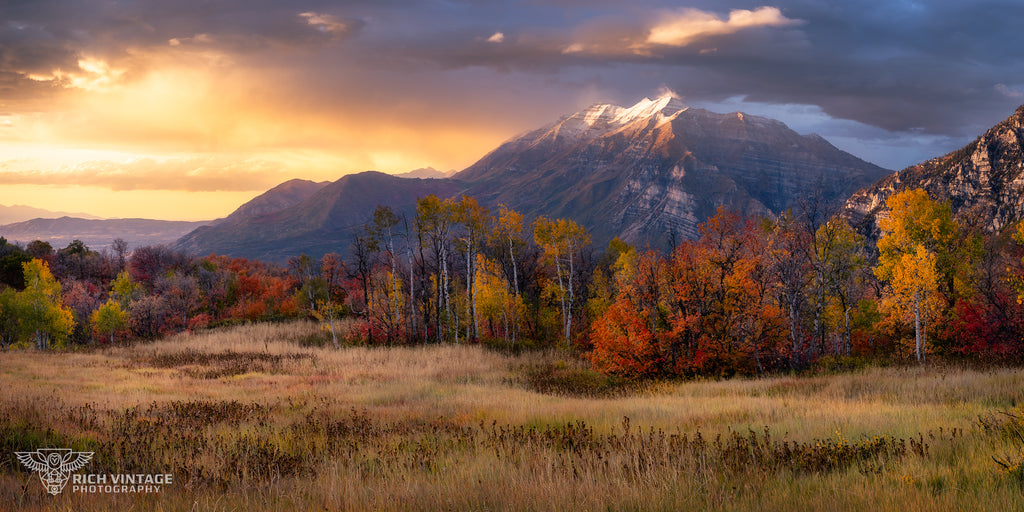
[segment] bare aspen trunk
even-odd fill
[[[573,248],[570,243],[569,250],[569,267],[568,284],[569,294],[568,307],[566,313],[565,335],[567,348],[571,346],[572,311],[574,299],[574,292],[573,279],[574,265]]]
[[[916,352],[916,356],[918,363],[923,362],[922,353],[922,330],[920,308],[921,310],[920,292],[915,292],[914,302],[915,300],[915,338],[916,344],[915,348]]]

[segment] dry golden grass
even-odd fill
[[[1024,510],[1022,479],[993,462],[993,456],[1019,463],[1024,454],[999,410],[1019,410],[1024,401],[1024,371],[1016,369],[872,368],[845,375],[664,383],[608,389],[577,360],[556,351],[511,356],[477,346],[438,346],[381,348],[310,346],[324,337],[313,323],[247,325],[130,346],[68,353],[10,352],[0,354],[0,510],[704,510]],[[45,494],[35,475],[19,467],[11,452],[51,446],[96,450],[96,460],[80,472],[174,472],[176,484],[156,495]],[[594,391],[564,394],[537,392],[541,389]],[[983,429],[978,417],[995,418]]]

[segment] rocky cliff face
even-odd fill
[[[631,242],[658,244],[673,233],[679,237],[696,237],[698,225],[722,206],[745,214],[776,214],[794,205],[799,198],[815,193],[827,201],[839,202],[858,189],[891,172],[842,152],[820,137],[799,135],[778,121],[739,113],[721,114],[690,108],[669,97],[645,100],[629,108],[600,104],[509,141],[455,177],[470,184],[470,191],[487,204],[508,204],[529,216],[542,215],[572,218],[591,229],[598,244],[618,235]]]
[[[999,231],[1024,217],[1024,106],[1020,106],[1014,114],[965,147],[941,157],[904,169],[853,195],[844,206],[843,215],[862,232],[876,239],[879,234],[876,218],[886,215],[885,201],[896,192],[908,189],[923,188],[932,199],[950,202],[954,214],[963,222],[992,231]]]

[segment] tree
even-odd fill
[[[74,326],[73,312],[62,305],[61,294],[61,287],[52,274],[47,263],[39,259],[35,259],[23,265],[26,289],[18,293],[18,300],[20,307],[22,329],[40,350],[48,348],[52,342],[58,344],[63,343],[70,334]]]
[[[399,287],[399,272],[394,241],[396,228],[400,222],[400,218],[391,208],[384,206],[379,206],[374,211],[373,222],[367,226],[366,231],[372,245],[376,247],[383,247],[385,258],[385,263],[389,269],[390,282],[386,283],[383,288],[387,304],[385,319],[387,327],[387,343],[392,343],[396,334],[396,327],[399,315],[399,296],[401,291]]]
[[[526,243],[522,240],[523,224],[523,215],[502,205],[499,208],[499,214],[492,234],[499,249],[499,254],[504,254],[506,245],[508,258],[507,263],[504,267],[510,271],[509,282],[513,293],[517,300],[521,303],[520,293],[519,274],[517,249],[521,247]],[[512,326],[511,342],[514,346],[518,334],[519,318],[511,318],[510,322]],[[503,256],[498,261],[505,261]]]
[[[892,265],[892,274],[890,279],[892,303],[898,312],[904,315],[913,314],[915,330],[915,354],[918,362],[923,362],[925,357],[926,330],[931,312],[937,307],[937,283],[936,256],[922,245],[918,245],[914,253],[904,253],[899,255],[899,259]]]
[[[62,296],[63,304],[72,310],[75,320],[75,328],[72,334],[72,340],[81,343],[88,342],[92,332],[89,327],[89,320],[91,315],[102,302],[98,299],[101,294],[100,287],[91,281],[80,280],[72,277],[65,277],[62,283]]]
[[[0,347],[6,350],[18,340],[19,319],[21,316],[21,306],[17,299],[16,291],[11,288],[5,288],[0,291]]]
[[[467,339],[479,337],[479,328],[477,310],[477,294],[475,265],[477,260],[477,256],[484,238],[490,227],[491,221],[488,210],[482,206],[473,198],[463,195],[457,207],[458,220],[464,227],[465,235],[462,239],[462,245],[465,252],[466,268],[466,288],[468,315],[471,320],[467,325]]]
[[[158,278],[154,281],[155,293],[163,298],[166,306],[165,311],[167,315],[165,319],[167,323],[161,329],[179,331],[189,327],[189,320],[199,307],[199,288],[195,277],[183,272],[171,272]]]
[[[112,344],[115,343],[115,335],[125,331],[128,326],[129,315],[127,311],[123,310],[118,302],[112,299],[108,299],[108,301],[102,305],[91,314],[90,321],[96,336],[109,334],[108,342]]]
[[[498,325],[502,336],[507,344],[514,346],[516,339],[517,323],[522,316],[525,308],[521,296],[511,293],[507,283],[502,277],[498,265],[483,255],[478,255],[477,260],[475,281],[479,290],[479,312],[491,337],[497,337]]]
[[[128,251],[128,243],[124,240],[120,238],[117,238],[112,241],[111,247],[115,254],[116,258],[116,270],[119,272],[124,270]]]
[[[152,290],[155,280],[172,269],[185,267],[189,260],[183,253],[171,250],[165,246],[144,246],[132,252],[128,265],[130,274],[133,281],[141,284],[148,290]]]
[[[49,242],[38,240],[29,243],[26,247],[26,251],[32,258],[36,259],[49,260],[54,254],[52,246]]]
[[[638,255],[635,251],[625,251],[617,258],[615,280],[618,289],[616,299],[593,324],[591,333],[593,349],[587,356],[601,371],[634,377],[667,375],[677,373],[678,369],[675,365],[680,362],[673,352],[679,347],[673,342],[678,339],[672,331],[669,321],[667,282],[668,272],[662,256],[650,251]]]
[[[939,288],[944,285],[949,298],[957,294],[957,282],[963,282],[962,270],[964,262],[951,261],[959,252],[954,250],[960,243],[954,239],[961,235],[959,227],[952,219],[949,205],[932,202],[923,189],[913,189],[894,194],[886,202],[891,214],[879,222],[883,234],[877,244],[880,255],[874,274],[889,285],[888,302],[899,316],[913,315],[915,330],[915,352],[918,362],[923,362],[927,340],[926,331],[931,314],[937,305]]]
[[[575,268],[579,260],[579,251],[591,242],[585,229],[574,222],[566,219],[551,220],[541,215],[534,223],[534,240],[542,249],[548,261],[554,265],[557,285],[557,299],[559,300],[566,347],[571,346],[572,323],[576,292],[575,281],[577,280]]]
[[[768,252],[767,251],[772,277],[777,283],[778,302],[785,308],[788,316],[790,344],[790,364],[794,369],[806,362],[807,347],[805,343],[803,313],[806,307],[808,291],[811,287],[815,264],[811,256],[812,236],[800,227],[790,212],[780,216],[771,228]],[[816,311],[815,320],[817,324],[819,316]],[[818,334],[815,329],[811,336]],[[815,349],[812,342],[810,349]]]
[[[450,328],[451,308],[451,303],[449,295],[449,285],[448,262],[451,244],[451,232],[458,219],[456,206],[450,199],[440,200],[436,195],[429,195],[417,201],[417,213],[415,221],[416,230],[424,237],[433,255],[435,296],[434,309],[434,328],[438,342],[442,340],[442,325],[441,310],[443,305],[446,314],[444,320]],[[458,334],[456,328],[455,333],[456,342]]]
[[[127,309],[129,304],[134,300],[138,298],[142,295],[142,291],[141,286],[134,281],[128,271],[121,271],[111,283],[111,297],[117,300],[123,309]]]
[[[317,304],[315,308],[311,310],[312,315],[321,323],[323,328],[331,333],[333,345],[336,349],[340,349],[335,323],[345,312],[343,305],[328,299],[321,298],[317,300]]]
[[[946,310],[954,306],[958,298],[971,295],[973,291],[975,263],[981,251],[981,239],[967,232],[953,219],[949,202],[941,203],[931,200],[923,189],[913,189],[896,193],[885,202],[890,211],[888,218],[879,218],[879,225],[883,234],[877,244],[880,255],[877,274],[881,280],[890,274],[891,268],[901,255],[916,252],[918,245],[923,245],[925,249],[935,255],[938,291],[944,296]]]
[[[362,298],[363,302],[361,311],[356,309],[353,303],[353,309],[355,313],[369,316],[371,304],[370,295],[371,278],[373,267],[373,255],[377,252],[376,247],[367,236],[357,235],[354,239],[351,246],[352,254],[355,260],[354,276],[358,279],[361,284]]]
[[[836,351],[848,356],[852,350],[850,314],[857,305],[856,299],[862,280],[862,269],[866,264],[866,259],[863,253],[864,237],[856,233],[846,221],[840,218],[834,218],[821,226],[816,233],[818,255],[817,260],[822,268],[823,281],[831,297],[835,299],[843,316],[843,331],[841,347]]]
[[[144,295],[132,301],[129,311],[129,325],[134,335],[146,338],[152,338],[158,336],[166,327],[166,301],[158,295]]]
[[[26,252],[15,246],[5,245],[13,248],[0,258],[0,283],[14,288],[19,290],[24,289],[25,285],[23,268],[23,264],[32,260],[32,257]]]

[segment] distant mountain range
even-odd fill
[[[411,216],[417,198],[432,194],[447,198],[468,193],[492,208],[502,203],[525,214],[529,221],[539,215],[570,218],[588,227],[598,248],[616,235],[636,244],[662,244],[669,236],[696,237],[696,226],[722,206],[748,214],[777,214],[811,193],[836,204],[890,172],[837,149],[818,135],[799,135],[778,121],[740,113],[720,114],[690,108],[669,97],[644,100],[629,108],[606,104],[597,105],[510,140],[452,178],[412,179],[372,172],[350,175],[301,197],[321,184],[288,182],[249,202],[222,222],[197,229],[177,242],[174,246],[197,254],[214,253],[277,261],[302,253],[316,256],[333,251],[347,254],[354,235],[370,220],[376,205],[386,205]],[[417,177],[433,177],[432,170],[417,170]]]
[[[973,142],[954,152],[899,171],[856,193],[845,203],[842,214],[862,232],[872,238],[879,237],[878,216],[886,213],[885,201],[896,192],[908,189],[923,188],[933,200],[949,201],[955,216],[963,222],[993,231],[999,231],[1024,218],[1024,106],[1020,106],[1010,117],[991,128]]]
[[[148,219],[87,219],[71,217],[63,217],[54,219],[39,218],[0,226],[0,235],[9,241],[26,243],[36,240],[47,241],[55,249],[66,247],[72,240],[79,239],[92,249],[99,250],[109,246],[116,237],[125,240],[131,249],[148,245],[169,244],[208,222],[204,221],[198,222],[152,220]]]
[[[213,225],[201,227],[178,240],[173,246],[197,255],[218,254],[281,262],[303,253],[317,257],[328,252],[348,253],[349,246],[355,234],[370,220],[377,205],[389,205],[398,212],[410,216],[414,215],[416,199],[431,194],[443,197],[453,196],[464,190],[464,185],[458,181],[446,179],[407,179],[377,172],[366,172],[346,176],[321,188],[307,198],[277,211],[248,216],[229,216],[227,221]],[[277,204],[280,187],[276,187],[239,208],[245,209],[254,202],[261,204]]]
[[[63,217],[72,217],[88,219],[101,219],[99,217],[83,213],[74,213],[55,211],[51,211],[44,209],[21,205],[5,206],[0,204],[0,225],[25,221],[38,218],[53,219]]]
[[[417,169],[406,173],[395,174],[394,176],[402,178],[434,179],[441,179],[450,177],[456,173],[456,171],[442,172],[430,167]]]

